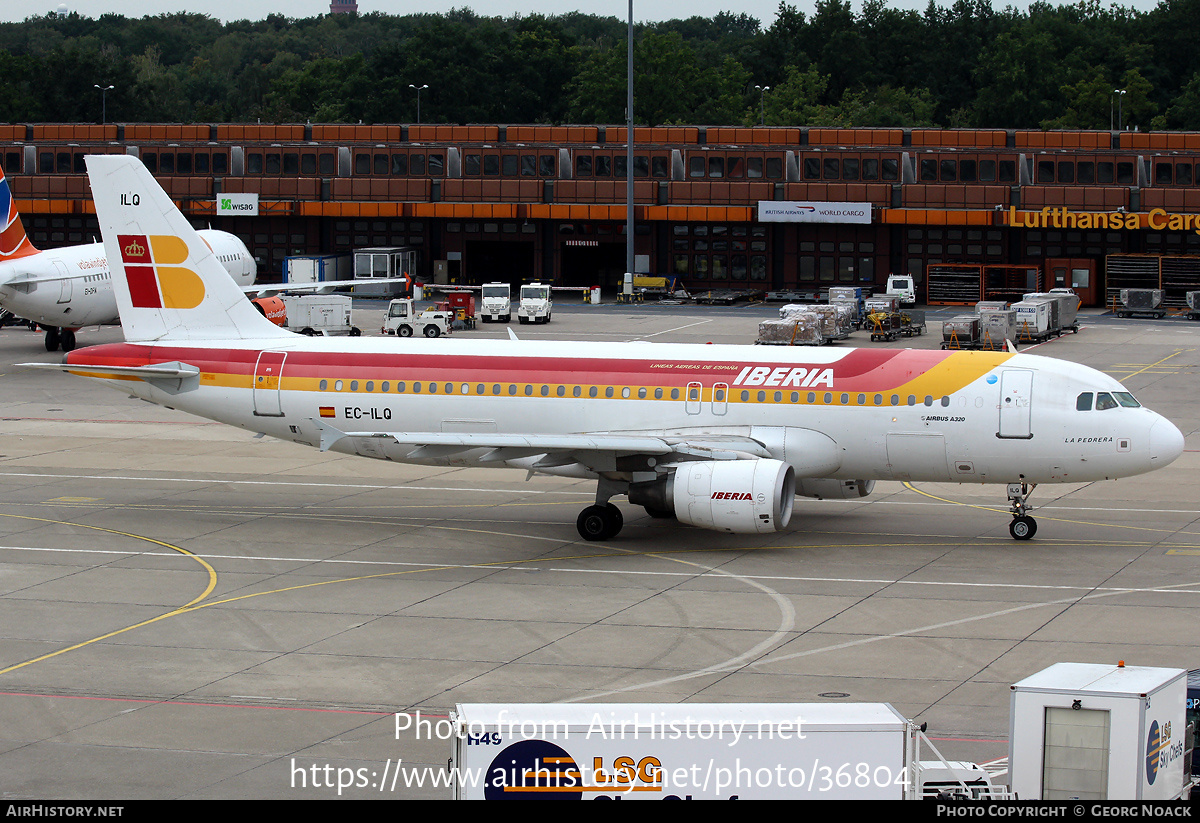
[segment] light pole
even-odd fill
[[[1114,93],[1117,97],[1118,112],[1117,127],[1118,131],[1123,130],[1123,110],[1122,112],[1123,96],[1127,93],[1127,89],[1114,89]],[[1110,117],[1111,115],[1111,108],[1110,110]]]
[[[770,90],[770,86],[765,86],[755,85],[755,89],[760,91],[760,125],[765,126],[765,92]]]
[[[106,125],[106,92],[115,88],[114,84],[102,87],[98,84],[94,84],[94,87],[102,91],[102,125]]]
[[[416,90],[417,94],[417,124],[421,124],[420,99],[421,91],[430,87],[426,84],[419,87],[413,84],[409,84],[409,88]]]

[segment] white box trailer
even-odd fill
[[[1011,788],[1021,800],[1099,799],[1132,801],[1180,799],[1189,789],[1185,759],[1187,671],[1179,669],[1072,663],[1058,663],[1011,686],[1010,761]]]
[[[459,704],[451,717],[454,729],[451,775],[454,799],[548,798],[571,799],[902,799],[920,797],[915,778],[917,729],[887,704]]]
[[[322,335],[341,335],[360,336],[361,330],[352,324],[352,297],[348,295],[319,294],[315,295],[280,295],[286,310],[286,328],[309,336]]]

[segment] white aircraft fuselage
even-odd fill
[[[609,499],[620,494],[649,513],[706,529],[745,534],[768,533],[788,527],[795,496],[856,498],[869,494],[876,480],[1001,483],[1012,503],[1012,537],[1027,540],[1037,531],[1025,500],[1036,483],[1095,481],[1144,473],[1172,462],[1183,450],[1183,436],[1171,422],[1141,406],[1116,380],[1085,366],[1023,353],[920,350],[421,339],[309,338],[276,328],[249,304],[144,167],[131,157],[105,156],[86,158],[109,260],[119,261],[114,282],[127,342],[69,352],[59,369],[104,381],[146,400],[298,443],[382,460],[453,466],[503,466],[597,481],[596,503],[580,512],[576,529],[587,540],[609,540],[622,529],[623,513]]]
[[[431,435],[520,435],[632,434],[669,439],[743,437],[761,442],[773,457],[792,466],[801,487],[805,478],[1009,483],[1085,482],[1144,473],[1172,461],[1182,450],[1182,436],[1172,423],[1138,404],[1096,409],[1097,394],[1128,396],[1118,381],[1086,366],[1035,355],[929,350],[803,348],[471,340],[296,339],[190,344],[117,344],[88,348],[67,360],[132,365],[181,361],[199,369],[192,389],[119,378],[120,387],[147,400],[240,427],[307,444],[337,451],[396,461],[458,466],[499,464],[528,469],[543,455],[495,455],[496,446]],[[548,474],[596,476],[585,464],[539,467]],[[417,443],[387,436],[395,432],[429,434]],[[1083,393],[1093,395],[1087,411],[1078,408]]]

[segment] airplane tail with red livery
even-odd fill
[[[129,155],[98,155],[85,157],[107,258],[112,266],[114,291],[127,342],[265,339],[293,336],[262,317],[204,242],[142,163]]]
[[[26,234],[12,194],[8,182],[0,170],[0,262],[21,258],[40,252],[31,242]]]

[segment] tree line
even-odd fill
[[[1087,0],[1061,6],[1037,1],[1026,10],[994,9],[988,0],[959,0],[942,7],[932,0],[923,12],[890,8],[884,0],[864,0],[857,12],[848,0],[819,0],[811,16],[782,1],[769,27],[743,12],[635,25],[635,120],[640,124],[1105,129],[1121,124],[1136,128],[1200,130],[1200,0],[1164,0],[1147,12]],[[99,122],[102,87],[113,86],[105,102],[109,122],[230,122],[417,123],[417,91],[420,86],[422,123],[624,123],[627,22],[583,13],[482,17],[465,8],[442,14],[355,14],[224,22],[190,12],[133,18],[50,14],[0,26],[0,120],[7,122]]]

